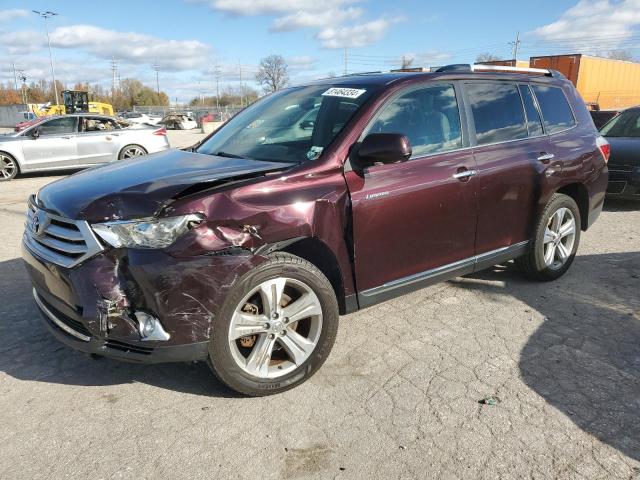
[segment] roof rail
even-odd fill
[[[526,73],[540,74],[556,78],[566,78],[561,73],[555,70],[549,69],[530,68],[492,65],[474,64],[454,64],[443,66],[434,71],[439,72],[465,72],[488,71]]]

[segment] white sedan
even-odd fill
[[[91,114],[70,114],[59,116],[43,117],[43,120],[17,133],[0,136],[0,181],[12,180],[18,173],[53,170],[78,169],[164,150],[170,148],[164,127],[151,127],[134,129],[123,128],[114,117]]]
[[[152,115],[143,113],[135,112],[128,112],[121,115],[126,121],[131,124],[141,124],[156,125],[162,120],[161,116]]]

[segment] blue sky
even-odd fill
[[[394,1],[352,0],[135,0],[98,3],[72,0],[23,1],[1,0],[0,5],[0,81],[13,80],[13,62],[31,79],[50,78],[43,22],[31,10],[51,10],[60,14],[49,22],[58,77],[65,82],[87,81],[111,85],[110,58],[116,56],[121,78],[136,77],[149,84],[155,83],[151,64],[159,64],[161,88],[181,101],[201,93],[207,95],[214,92],[214,65],[219,68],[221,85],[237,85],[241,63],[245,83],[255,87],[253,78],[260,58],[274,53],[283,55],[290,66],[291,83],[297,83],[343,71],[345,46],[347,50],[349,72],[381,70],[397,67],[403,55],[414,59],[414,65],[424,66],[474,61],[478,54],[486,52],[509,59],[517,31],[521,34],[521,59],[532,55],[581,52],[600,54],[623,49],[640,56],[640,0],[567,0],[507,3],[503,1],[443,1],[398,0]]]

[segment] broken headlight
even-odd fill
[[[201,214],[189,214],[185,215],[157,219],[155,218],[127,221],[120,221],[92,224],[92,230],[111,246],[118,248],[122,247],[133,248],[164,248],[169,246],[190,229],[199,224],[205,219]]]

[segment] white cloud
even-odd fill
[[[30,11],[23,9],[5,9],[0,11],[0,22],[10,21],[19,18],[24,18],[30,15]]]
[[[319,27],[325,27],[334,24],[342,23],[349,20],[353,20],[360,17],[363,13],[363,9],[356,7],[351,7],[344,9],[331,9],[320,12],[306,11],[302,10],[276,19],[271,27],[271,31],[292,31],[300,28]]]
[[[132,32],[120,32],[89,25],[75,25],[67,27],[60,27],[51,32],[51,42],[53,47],[68,49],[82,49],[100,58],[109,59],[113,56],[122,61],[138,64],[150,64],[157,63],[161,69],[170,70],[186,70],[200,68],[210,52],[210,47],[200,41],[192,40],[166,40],[151,36]]]
[[[548,42],[559,41],[575,46],[592,46],[599,49],[598,43],[606,49],[617,47],[633,34],[633,28],[640,25],[640,0],[624,0],[615,2],[608,0],[581,0],[574,6],[562,14],[558,20],[535,30],[532,34]]]
[[[303,56],[296,56],[285,59],[290,71],[295,72],[306,71],[311,69],[317,63],[317,59],[314,57],[305,55]]]
[[[320,12],[339,7],[346,4],[354,3],[358,0],[326,0],[322,1],[316,0],[214,0],[207,2],[211,7],[217,10],[238,15],[247,16],[276,14],[280,14],[292,12]]]
[[[347,23],[360,18],[365,14],[363,8],[351,6],[363,0],[191,0],[208,4],[212,9],[229,14],[241,16],[252,16],[267,15],[276,17],[270,28],[271,32],[278,32],[291,31],[304,28],[312,28],[318,30],[316,37],[324,48],[358,47],[365,46],[381,38],[386,32],[389,26],[397,20],[390,20],[383,18],[353,25]]]
[[[348,26],[328,27],[318,32],[317,37],[323,47],[331,49],[350,47],[348,48],[363,47],[369,45],[381,39],[388,29],[390,25],[399,19],[393,20],[389,20],[383,18],[352,26]]]

